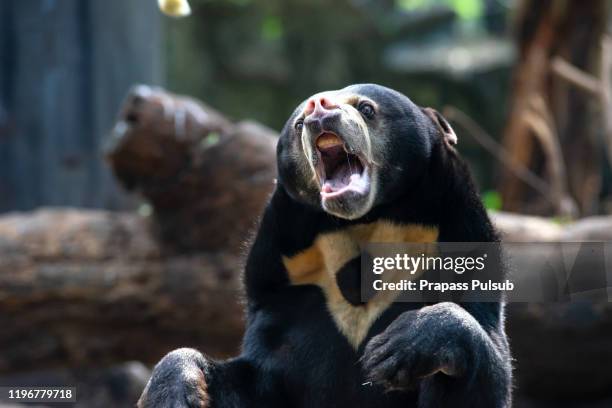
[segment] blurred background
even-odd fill
[[[191,0],[192,15],[178,19],[161,14],[156,0],[0,0],[0,328],[0,385],[78,385],[79,407],[133,407],[154,362],[176,346],[193,346],[217,357],[232,355],[238,348],[242,327],[239,274],[245,245],[274,182],[274,140],[293,108],[310,94],[359,82],[375,82],[402,91],[419,105],[435,107],[448,118],[459,137],[458,149],[471,166],[488,209],[507,241],[549,241],[612,240],[612,1],[603,0]],[[516,407],[612,407],[612,307],[607,303],[569,302],[565,304],[510,304],[508,327],[516,363]]]

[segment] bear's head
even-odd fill
[[[442,144],[447,148],[456,143],[456,136],[447,121],[437,112],[429,108],[418,107],[408,97],[394,90],[376,84],[357,84],[339,90],[322,92],[310,97],[297,107],[285,125],[278,143],[277,152],[279,182],[293,199],[341,218],[353,220],[364,216],[374,207],[393,200],[425,176],[434,146]]]

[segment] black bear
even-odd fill
[[[298,106],[283,129],[277,148],[278,183],[262,218],[246,264],[247,325],[241,356],[225,361],[213,361],[194,349],[179,349],[168,354],[158,363],[139,401],[139,407],[273,407],[509,407],[511,403],[511,359],[505,331],[503,302],[439,303],[395,302],[391,297],[365,302],[359,297],[360,245],[364,242],[498,242],[497,235],[480,200],[467,167],[455,151],[456,135],[443,117],[432,109],[419,107],[399,92],[375,84],[361,84],[334,91],[316,94]]]

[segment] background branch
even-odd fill
[[[599,79],[592,75],[577,68],[561,57],[557,56],[551,60],[551,68],[553,72],[561,78],[585,92],[593,96],[599,97],[602,91],[601,86],[602,85]]]
[[[446,106],[443,110],[443,115],[450,121],[458,125],[463,129],[479,144],[518,177],[537,191],[546,199],[552,202],[551,197],[551,189],[548,183],[518,161],[499,143],[466,114],[457,108],[452,106]]]

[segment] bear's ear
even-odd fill
[[[428,108],[423,108],[423,112],[432,120],[440,132],[441,136],[443,136],[444,140],[451,145],[456,145],[458,141],[457,137],[455,133],[450,125],[447,121],[439,112],[432,108],[426,107]]]

